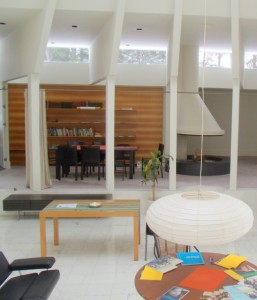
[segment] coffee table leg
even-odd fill
[[[134,234],[134,260],[137,261],[138,261],[138,254],[139,238],[139,218],[138,216],[134,216],[133,218]]]
[[[45,256],[47,255],[46,242],[46,223],[45,218],[40,216],[40,236],[41,252],[41,256]]]
[[[59,228],[58,223],[58,218],[53,218],[54,232],[54,245],[59,245],[59,231],[58,226]]]

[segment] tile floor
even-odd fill
[[[55,289],[50,298],[52,300],[137,300],[142,299],[138,294],[134,286],[134,278],[138,269],[145,264],[144,257],[144,233],[145,223],[144,221],[145,211],[144,206],[141,213],[141,234],[140,257],[139,261],[133,261],[133,251],[132,218],[80,219],[60,220],[60,246],[53,246],[52,222],[48,219],[47,224],[47,245],[48,255],[54,256],[56,260],[55,268],[60,269],[61,277]],[[1,250],[5,253],[9,260],[22,257],[27,257],[38,256],[40,252],[39,233],[39,224],[37,215],[28,213],[19,219],[17,216],[0,216],[0,238]],[[200,251],[211,251],[225,253],[237,253],[245,256],[251,261],[257,264],[256,250],[257,248],[257,241],[256,234],[257,226],[255,221],[254,226],[249,233],[238,241],[227,245],[209,248],[200,248]],[[150,236],[148,246],[148,260],[153,259],[152,248],[153,244]],[[255,213],[257,210],[257,202],[252,201],[250,205]]]

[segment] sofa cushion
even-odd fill
[[[60,275],[60,274],[58,270],[49,270],[47,271],[42,271],[37,277],[33,283],[22,298],[22,300],[47,300],[55,286],[59,279]]]
[[[32,273],[30,274],[18,276],[11,278],[1,287],[0,292],[0,300],[18,300],[22,299],[22,295],[26,292],[33,283],[38,276],[37,273]]]

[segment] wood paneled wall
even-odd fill
[[[9,127],[10,159],[11,165],[25,165],[25,102],[24,93],[26,86],[22,85],[9,85],[8,94],[8,105],[9,123]]]
[[[117,112],[125,108],[131,108],[134,110],[129,113],[129,121],[131,125],[127,132],[134,131],[135,137],[130,139],[122,138],[116,138],[114,143],[127,143],[140,147],[136,154],[136,160],[141,160],[142,157],[149,157],[150,153],[158,148],[158,144],[163,141],[163,99],[164,95],[163,88],[157,87],[126,87],[120,86],[116,88],[115,110],[116,108],[116,119],[119,120],[127,117],[122,113]],[[25,165],[25,139],[24,110],[25,106],[24,91],[27,85],[9,84],[9,105],[10,154],[11,165]],[[105,87],[101,86],[80,86],[58,85],[42,85],[41,88],[46,90],[46,100],[54,102],[78,102],[82,101],[101,102],[105,108]],[[116,123],[116,131],[121,130],[120,126]]]

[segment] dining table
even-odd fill
[[[129,160],[129,179],[133,179],[133,175],[135,171],[135,153],[138,149],[138,147],[136,146],[114,146],[114,150],[124,151],[128,156]],[[105,152],[106,150],[106,145],[100,145],[100,150]]]

